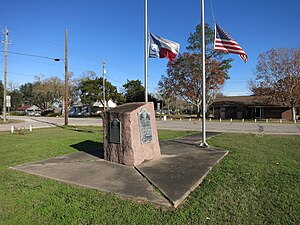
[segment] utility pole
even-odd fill
[[[65,32],[65,87],[64,110],[65,121],[65,125],[68,125],[68,29],[66,29]]]
[[[5,37],[5,45],[4,62],[4,82],[3,87],[4,85],[3,96],[3,120],[5,123],[6,119],[6,91],[7,75],[7,62],[8,46],[8,31],[6,27],[5,29],[5,33],[4,31]]]
[[[105,76],[106,72],[105,63],[103,60],[102,64],[103,68],[102,72],[103,78],[102,76],[103,80],[103,85],[102,83],[103,87],[103,110],[105,110],[106,106],[105,91]]]

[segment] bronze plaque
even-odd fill
[[[120,144],[121,142],[121,122],[116,118],[115,118],[109,122],[109,142],[112,143]]]
[[[150,118],[150,113],[143,109],[138,115],[139,121],[140,131],[141,143],[143,144],[149,142],[151,142],[153,138],[152,133],[151,123]]]

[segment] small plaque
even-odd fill
[[[143,109],[138,115],[139,119],[140,130],[141,142],[143,144],[149,142],[151,142],[153,138],[152,133],[151,123],[150,118],[150,113]]]
[[[109,122],[109,142],[112,143],[120,144],[121,142],[121,122],[116,118],[113,119],[113,120]]]

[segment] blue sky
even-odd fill
[[[75,77],[80,77],[84,71],[91,70],[101,75],[101,62],[105,59],[107,66],[107,79],[120,88],[127,80],[138,79],[144,82],[143,66],[144,44],[144,0],[111,0],[107,1],[91,0],[54,0],[50,1],[32,0],[13,0],[7,1],[1,0],[0,26],[1,30],[6,26],[9,31],[9,51],[33,54],[57,58],[64,58],[64,40],[65,28],[69,29],[69,71],[75,72]],[[231,79],[227,81],[222,91],[225,95],[248,95],[247,81],[254,77],[253,73],[257,62],[258,55],[274,47],[300,48],[300,24],[299,16],[300,0],[253,0],[249,1],[235,0],[211,0],[216,20],[243,48],[248,55],[249,60],[246,64],[236,55],[229,55],[235,59],[229,72]],[[148,20],[150,32],[177,42],[181,44],[181,53],[186,52],[187,40],[190,34],[200,22],[200,0],[148,0]],[[34,81],[36,75],[42,75],[46,78],[53,76],[64,78],[64,62],[55,62],[50,60],[9,54],[8,61],[8,80],[21,84]],[[149,92],[154,92],[162,74],[166,74],[167,59],[149,59]],[[213,21],[210,0],[205,0],[205,21],[213,27]],[[3,52],[0,52],[0,80],[3,80]],[[4,50],[4,45],[0,43],[0,50]],[[0,39],[4,40],[5,35],[1,34]]]

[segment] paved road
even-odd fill
[[[206,122],[206,130],[213,132],[226,132],[249,133],[259,133],[259,130],[262,130],[263,133],[274,134],[287,134],[300,135],[300,124],[288,124],[272,123],[268,123],[262,122],[264,123],[234,122],[233,123],[227,122]],[[158,129],[184,130],[202,130],[201,122],[185,121],[158,121]]]
[[[220,132],[227,132],[250,133],[258,133],[259,129],[263,129],[263,133],[278,134],[287,134],[300,135],[300,124],[290,124],[268,123],[262,122],[264,123],[232,122],[234,123],[226,122],[208,122],[206,123],[207,127],[207,131]],[[24,127],[28,129],[31,124],[33,128],[51,127],[64,125],[64,118],[48,117],[21,117],[9,116],[8,119],[14,119],[21,120],[24,122],[12,124],[0,124],[0,131],[9,131],[11,128],[11,126],[20,127]],[[183,130],[201,130],[201,122],[195,121],[157,121],[157,125],[158,129]],[[69,125],[90,126],[102,126],[102,120],[99,118],[69,118]]]
[[[32,125],[34,130],[34,128],[41,128],[59,126],[64,125],[64,118],[62,117],[38,117],[18,116],[7,116],[8,119],[20,120],[23,121],[18,123],[0,124],[0,131],[7,131],[11,130],[11,126],[13,126],[17,128],[24,128],[29,129],[29,126]],[[69,118],[69,125],[88,126],[102,126],[102,119],[100,118]]]

